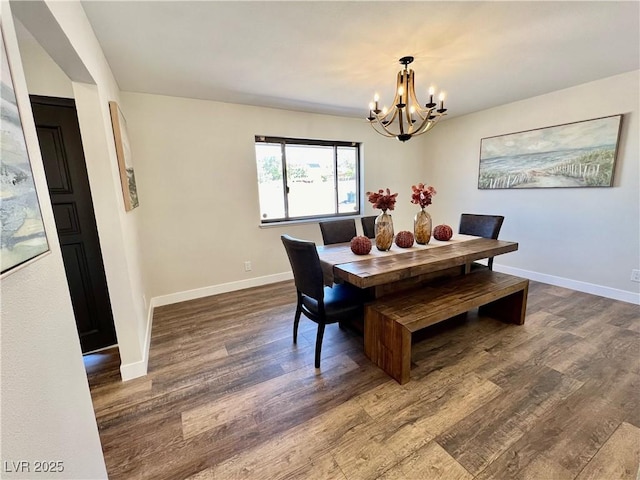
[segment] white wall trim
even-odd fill
[[[152,298],[149,305],[145,338],[145,343],[143,351],[144,358],[139,361],[126,364],[121,364],[120,369],[122,380],[125,381],[147,375],[152,330],[153,314],[155,307],[167,305],[233,291],[289,280],[293,278],[292,272],[281,273],[221,284],[170,294]]]
[[[498,264],[494,264],[494,270],[505,273],[515,275],[548,284],[562,287],[582,292],[622,301],[633,304],[640,305],[640,293],[622,290],[570,279],[527,270],[517,268]]]
[[[150,346],[153,315],[154,307],[162,306],[205,297],[288,280],[293,278],[292,272],[281,273],[221,284],[155,297],[151,299],[148,314],[144,353],[144,359],[140,361],[121,365],[120,369],[123,381],[146,375],[147,371]],[[631,292],[536,272],[508,266],[494,264],[494,270],[501,272],[519,276],[544,283],[626,302],[640,305],[640,293]]]
[[[162,306],[205,297],[244,289],[289,280],[293,278],[292,272],[281,273],[221,284],[160,296],[152,298],[152,305],[157,306]]]
[[[153,316],[155,305],[154,299],[152,299],[149,305],[146,325],[145,340],[143,351],[143,358],[141,361],[133,362],[125,364],[121,364],[120,369],[122,381],[125,381],[144,376],[147,374],[152,330]]]

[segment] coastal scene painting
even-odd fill
[[[1,225],[0,246],[0,261],[2,274],[49,250],[48,245],[27,149],[4,44],[2,46],[1,72],[0,129],[1,156],[0,161],[0,221]]]
[[[613,178],[622,114],[607,117],[515,133],[481,139],[481,144],[478,189],[544,188],[573,187],[610,187],[613,183]]]
[[[126,211],[129,211],[139,206],[137,188],[132,160],[131,149],[126,126],[126,121],[121,110],[116,102],[110,100],[109,104],[115,143],[124,201]]]

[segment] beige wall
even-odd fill
[[[32,469],[34,460],[63,461],[64,471],[59,477],[73,479],[106,478],[106,472],[79,343],[51,206],[47,193],[46,181],[30,106],[9,4],[3,0],[1,22],[31,163],[51,252],[2,278],[1,284],[1,394],[1,462],[30,461]],[[34,472],[26,474],[6,473],[3,468],[2,478],[33,478]]]
[[[26,25],[19,33],[20,47],[24,57],[24,67],[30,93],[52,96],[62,96],[75,98],[100,241],[122,363],[121,372],[125,379],[145,374],[151,327],[150,309],[144,300],[144,289],[139,247],[138,230],[141,208],[125,213],[108,106],[110,100],[119,101],[119,89],[79,2],[47,2],[43,12],[43,2],[36,2],[35,6],[20,4],[18,13]],[[42,47],[26,29],[41,27],[41,23],[28,24],[34,17],[41,22],[46,13],[51,16],[51,23],[63,33],[52,38],[64,37],[67,58],[61,58],[61,64],[70,70],[68,74],[53,60],[45,49],[53,46],[46,43]],[[82,67],[94,79],[94,85],[72,80],[74,74],[73,61],[80,62]],[[60,58],[62,47],[55,45],[56,55]]]
[[[435,222],[457,224],[461,212],[502,214],[506,217],[500,238],[518,241],[520,245],[518,253],[496,257],[496,265],[511,268],[514,273],[524,274],[550,283],[561,284],[577,289],[637,302],[640,284],[630,281],[631,270],[640,266],[639,123],[639,72],[635,71],[443,122],[424,138],[428,177],[438,191],[431,209]],[[613,188],[568,188],[512,190],[477,190],[478,163],[481,138],[611,115],[624,114],[623,125]]]
[[[15,20],[16,32],[23,61],[23,67],[27,83],[29,94],[66,98],[73,98],[73,91],[72,82],[62,69],[56,64],[33,36],[22,24],[19,20]]]
[[[135,162],[144,214],[141,218],[141,238],[145,247],[143,259],[148,295],[162,298],[160,304],[286,278],[289,268],[278,238],[283,232],[321,242],[318,223],[259,228],[253,136],[257,134],[363,141],[364,190],[389,186],[400,193],[398,207],[394,213],[396,230],[411,229],[415,207],[409,203],[410,184],[424,181],[439,190],[430,209],[435,224],[444,223],[457,227],[461,212],[500,213],[507,217],[500,237],[520,242],[520,251],[496,259],[497,268],[531,278],[637,303],[638,285],[630,281],[631,268],[638,268],[638,77],[637,71],[444,122],[426,136],[401,144],[373,133],[368,125],[361,120],[155,95],[122,93],[122,99],[136,157]],[[615,114],[625,113],[614,188],[582,189],[543,189],[489,191],[476,189],[480,139],[484,137]],[[252,261],[253,271],[244,272],[245,260]],[[365,214],[374,213],[367,204]]]
[[[290,272],[289,266],[279,236],[284,233],[321,242],[318,223],[260,228],[254,143],[254,135],[268,135],[363,142],[364,190],[389,187],[400,193],[397,208],[393,213],[396,230],[411,229],[415,206],[409,203],[411,184],[419,182],[424,159],[419,142],[400,143],[378,135],[363,120],[155,95],[124,93],[121,96],[134,152],[140,199],[144,214],[141,218],[141,239],[144,246],[143,261],[149,294],[155,297],[233,282],[241,282],[233,287],[248,286],[250,279]],[[243,263],[252,261],[253,271],[245,272]],[[375,214],[367,202],[364,213]]]

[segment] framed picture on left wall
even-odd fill
[[[0,160],[0,252],[1,274],[4,275],[15,270],[19,266],[47,252],[49,248],[28,153],[21,119],[3,37],[1,44],[1,64],[0,143],[1,147]]]
[[[125,208],[127,212],[139,206],[138,196],[130,145],[127,131],[125,118],[116,101],[110,101],[109,105],[117,157],[123,193]]]

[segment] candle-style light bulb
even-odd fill
[[[376,92],[374,95],[374,101],[377,102],[379,101],[379,96]]]
[[[403,86],[400,86],[398,89],[398,95],[401,96],[404,94],[404,90]]]
[[[379,97],[378,93],[375,93],[374,96],[374,108],[372,109],[376,114],[380,113],[378,102],[379,102]]]
[[[440,103],[440,107],[437,111],[443,115],[446,110],[444,107],[444,102],[445,96],[444,92],[441,92],[439,96]]]
[[[385,105],[382,110],[383,115],[386,115],[388,111],[387,107]]]
[[[431,108],[432,108],[436,105],[435,104],[433,101],[433,96],[435,92],[435,90],[433,86],[432,85],[429,89],[429,101],[426,105],[426,107]]]
[[[411,124],[415,123],[414,116],[414,114],[416,110],[415,106],[412,105],[409,110],[410,112],[410,120]]]
[[[375,105],[373,104],[375,103],[371,102],[369,104],[369,110],[373,111],[371,110],[373,110]]]

